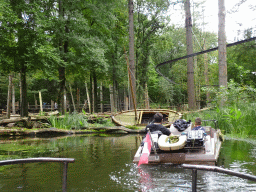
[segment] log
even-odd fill
[[[8,124],[10,123],[21,122],[28,121],[29,119],[29,117],[24,117],[20,118],[22,117],[16,117],[18,118],[4,119],[0,120],[0,125]],[[47,119],[47,117],[41,116],[36,118],[35,117],[31,117],[31,121],[33,121]]]

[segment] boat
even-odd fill
[[[211,165],[215,165],[218,159],[223,139],[220,129],[217,129],[217,120],[204,120],[207,121],[214,121],[215,127],[208,126],[204,126],[205,131],[201,130],[191,130],[192,124],[191,122],[187,122],[184,120],[187,124],[186,129],[181,132],[179,132],[174,123],[171,125],[170,130],[173,134],[171,136],[163,135],[158,132],[154,132],[150,133],[152,145],[150,153],[148,159],[148,164],[162,164],[166,163],[179,164],[196,164]],[[134,163],[138,163],[143,152],[143,142],[138,148],[133,160]],[[174,138],[177,141],[172,142]]]
[[[119,112],[112,116],[112,121],[119,126],[129,127],[130,126],[135,126],[141,128],[145,128],[145,126],[149,124],[153,121],[153,117],[155,113],[159,113],[163,114],[163,125],[166,127],[170,128],[170,125],[176,120],[181,118],[182,116],[182,114],[176,111],[168,109],[137,109],[135,113],[135,110],[130,110]]]

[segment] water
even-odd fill
[[[78,192],[101,191],[105,192],[116,191],[124,192],[135,191],[149,191],[156,192],[175,191],[179,192],[187,191],[191,191],[192,179],[191,170],[184,170],[178,166],[166,165],[155,165],[151,166],[143,165],[139,168],[131,162],[139,144],[138,135],[104,135],[96,135],[76,136],[44,139],[4,140],[0,140],[0,159],[15,159],[35,157],[56,157],[75,158],[75,163],[69,163],[68,168],[68,176],[67,191]],[[61,163],[31,163],[29,164],[9,165],[0,167],[0,191],[24,191],[28,192],[41,191],[62,191],[62,174],[63,168]],[[256,141],[250,141],[226,140],[222,146],[220,157],[218,162],[218,166],[244,173],[256,175]],[[256,191],[256,183],[240,178],[219,173],[212,172],[198,171],[197,191],[210,191],[215,192],[238,191]]]

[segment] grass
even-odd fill
[[[187,114],[185,117],[188,121],[190,118],[193,122],[196,117],[200,117],[202,120],[213,119],[217,120],[218,122],[219,127],[225,135],[226,134],[232,137],[246,138],[248,137],[255,138],[256,136],[256,130],[255,132],[256,123],[255,118],[256,120],[256,103],[245,103],[242,102],[229,106],[224,107],[220,109],[221,108],[216,108],[212,110],[203,111],[203,112]]]

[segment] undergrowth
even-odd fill
[[[93,121],[88,119],[88,115],[87,117],[86,114],[83,110],[83,113],[79,113],[65,114],[64,117],[52,116],[50,116],[49,120],[52,126],[56,128],[63,129],[69,129],[67,130],[74,129],[88,129],[94,127],[109,127],[114,126],[114,125],[110,119],[106,119],[102,117],[98,118],[97,119],[96,115]]]

